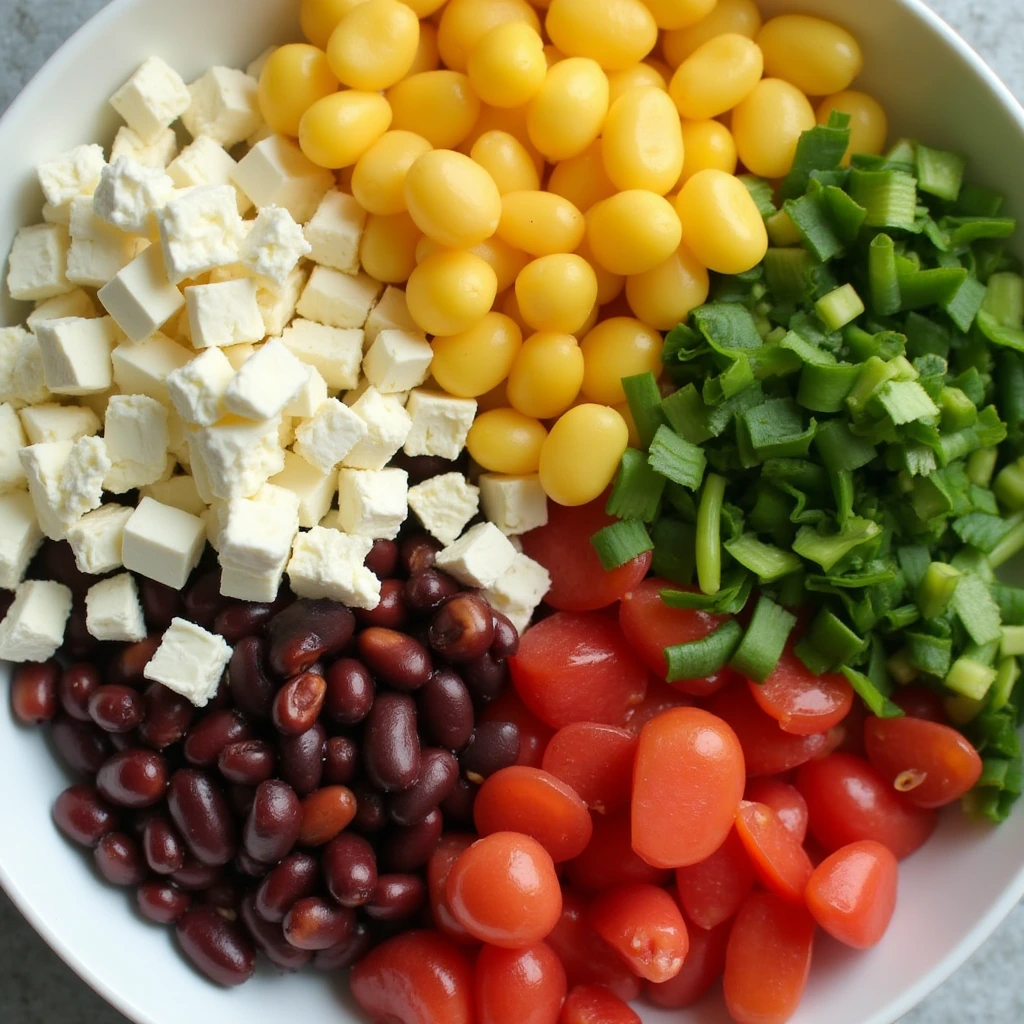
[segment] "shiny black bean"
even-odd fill
[[[383,794],[365,781],[352,782],[351,789],[356,798],[357,804],[356,815],[351,824],[352,828],[361,834],[370,835],[381,831],[388,824],[388,819]]]
[[[40,725],[54,718],[58,710],[58,683],[61,673],[61,667],[55,660],[42,663],[24,663],[15,666],[10,686],[12,711],[17,719],[24,725]]]
[[[477,707],[482,707],[499,696],[507,687],[510,677],[507,661],[497,659],[489,652],[478,658],[460,664],[460,673]]]
[[[250,894],[243,899],[239,909],[241,921],[257,947],[275,965],[285,970],[298,970],[312,959],[312,953],[293,946],[285,939],[281,924],[265,921],[256,911],[254,894]]]
[[[301,822],[301,804],[294,790],[281,780],[268,780],[257,787],[255,799],[243,831],[243,847],[250,856],[266,863],[276,863],[290,852],[298,839]]]
[[[63,791],[54,803],[53,815],[56,825],[67,837],[83,846],[93,847],[106,835],[116,830],[119,822],[115,810],[106,803],[94,786],[76,785]]]
[[[169,772],[167,761],[162,755],[150,750],[135,748],[114,754],[99,770],[96,782],[98,789],[105,799],[116,805],[131,808],[142,808],[151,806],[162,800],[168,784]]]
[[[515,655],[519,648],[520,637],[517,628],[504,614],[492,610],[494,629],[494,635],[490,650],[491,656],[500,661]]]
[[[436,540],[425,533],[412,534],[403,540],[400,546],[400,561],[406,573],[411,576],[429,569],[433,566],[437,554],[441,551],[443,546]]]
[[[356,919],[353,911],[321,897],[304,897],[292,906],[283,923],[284,935],[288,942],[300,949],[312,951],[329,949],[345,941],[355,931]]]
[[[347,832],[338,836],[324,847],[321,862],[325,882],[329,893],[336,902],[345,907],[357,907],[365,905],[373,899],[378,875],[376,853],[370,843],[360,836]]]
[[[94,850],[94,858],[97,868],[106,881],[116,886],[136,886],[146,879],[148,872],[146,863],[135,839],[125,833],[113,832],[104,836]]]
[[[221,867],[203,864],[191,855],[187,853],[183,865],[171,875],[172,881],[181,888],[190,892],[201,892],[216,884],[223,876],[223,871]]]
[[[308,731],[316,722],[323,706],[327,690],[327,684],[322,675],[307,671],[292,678],[276,693],[271,710],[271,718],[276,730],[288,736],[298,736]]]
[[[390,818],[400,826],[416,826],[452,792],[459,777],[459,763],[450,751],[439,748],[427,748],[422,751],[420,772],[417,781],[408,789],[391,797],[388,803]]]
[[[374,609],[359,609],[354,612],[358,623],[362,627],[376,626],[393,629],[401,629],[406,625],[409,615],[404,600],[404,582],[399,579],[384,579],[381,583],[380,601]]]
[[[152,871],[161,875],[171,875],[183,867],[186,855],[185,843],[180,834],[168,817],[162,814],[155,814],[148,819],[142,833],[142,849],[147,863]]]
[[[124,685],[141,683],[144,678],[144,669],[155,653],[162,639],[161,634],[154,634],[141,641],[129,645],[120,650],[110,661],[106,667],[105,678],[107,683]]]
[[[374,785],[387,792],[399,792],[410,787],[418,776],[420,765],[420,750],[415,703],[409,695],[396,693],[381,693],[375,701],[365,726],[363,752],[364,765],[369,779]]]
[[[219,570],[213,570],[197,577],[194,582],[185,592],[183,600],[184,610],[188,619],[206,628],[212,624],[219,611],[228,603],[229,599],[224,597],[220,593],[221,574]]]
[[[206,767],[216,764],[223,749],[230,744],[249,739],[252,733],[247,721],[240,712],[228,708],[207,714],[191,728],[185,738],[183,749],[184,757],[190,764],[200,767]]]
[[[226,986],[236,986],[248,980],[255,970],[255,951],[243,928],[235,922],[229,921],[214,908],[206,905],[192,906],[177,922],[176,933],[180,945],[187,956],[198,969],[214,982]]]
[[[411,575],[404,585],[403,598],[406,606],[412,611],[418,614],[429,613],[440,607],[446,600],[459,593],[460,588],[458,582],[443,572],[433,568],[426,568]]]
[[[265,875],[256,892],[255,907],[261,917],[268,922],[280,924],[293,904],[302,898],[316,893],[320,877],[320,868],[315,858],[303,852],[294,852],[285,858]]]
[[[434,614],[429,627],[429,641],[431,648],[443,657],[452,662],[470,661],[483,655],[490,649],[494,638],[494,621],[491,608],[479,594],[467,592],[456,595],[444,603]]]
[[[248,637],[254,636],[261,632],[266,624],[278,609],[274,604],[247,602],[233,602],[219,611],[213,621],[213,631],[223,637],[228,643],[233,645]]]
[[[373,900],[363,909],[367,916],[376,921],[390,922],[407,920],[416,914],[425,904],[427,893],[426,885],[421,875],[413,874],[387,874],[379,876]]]
[[[195,715],[195,708],[188,700],[160,683],[152,683],[146,690],[143,697],[145,710],[144,719],[138,730],[139,739],[147,746],[157,750],[162,750],[178,742],[186,733]]]
[[[63,671],[58,686],[58,692],[60,703],[66,713],[74,719],[81,722],[90,722],[91,718],[88,711],[88,701],[91,695],[101,683],[100,671],[94,664],[77,662],[67,666]]]
[[[441,836],[445,824],[441,811],[435,808],[421,823],[410,827],[393,826],[386,833],[379,846],[380,859],[387,867],[389,871],[399,873],[410,873],[422,869],[427,863]]]
[[[308,795],[319,787],[323,776],[326,733],[322,725],[318,723],[308,731],[298,736],[281,736],[278,741],[279,765],[279,773],[282,779],[290,785],[300,797]]]
[[[111,754],[113,749],[107,734],[90,722],[77,721],[69,717],[59,717],[52,722],[51,737],[58,754],[72,770],[88,776],[94,776]]]
[[[357,724],[366,718],[373,703],[375,692],[372,676],[369,671],[360,661],[350,658],[340,658],[327,669],[326,681],[327,687],[323,710],[328,718],[337,723],[347,725]]]
[[[432,665],[429,651],[411,635],[396,630],[371,627],[362,631],[357,638],[357,646],[361,657],[366,666],[376,678],[399,690],[410,692],[422,687],[430,677]]]
[[[136,893],[137,905],[143,916],[155,923],[165,925],[173,924],[187,911],[192,901],[192,896],[168,881],[150,881],[139,886]]]
[[[351,612],[341,604],[327,599],[317,600],[299,600],[274,616],[268,625],[269,659],[272,669],[284,678],[290,678],[308,669],[317,659],[340,652],[352,636],[355,626],[355,619]]]
[[[442,747],[458,751],[469,742],[474,727],[474,711],[471,697],[461,678],[450,669],[435,669],[430,678],[417,695],[420,728],[428,740]]]
[[[269,719],[273,701],[278,685],[269,675],[266,657],[266,646],[261,637],[250,636],[243,639],[235,645],[228,667],[228,681],[231,694],[238,708],[247,716],[256,720]]]
[[[168,789],[168,806],[172,819],[182,835],[192,854],[203,864],[217,866],[229,863],[237,849],[236,831],[229,804],[222,790],[207,773],[194,769],[179,769],[172,775]]]
[[[323,777],[324,785],[348,785],[355,779],[359,764],[359,755],[358,748],[353,740],[347,737],[339,736],[328,739],[326,744]]]
[[[509,767],[517,763],[520,751],[520,738],[518,726],[510,722],[491,721],[479,723],[469,744],[461,754],[459,760],[463,772],[471,782],[480,783],[501,769]]]
[[[126,686],[109,684],[97,687],[89,697],[88,706],[90,717],[100,728],[109,733],[126,733],[132,731],[142,722],[144,715],[144,706],[143,701],[138,692]]]
[[[382,581],[394,576],[399,565],[399,546],[394,540],[376,539],[369,553],[364,561],[364,565]]]
[[[276,764],[276,755],[273,747],[267,741],[256,739],[247,739],[227,744],[220,752],[217,763],[220,773],[229,781],[235,784],[254,787],[273,776]]]

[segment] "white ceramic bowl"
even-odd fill
[[[112,1004],[139,1024],[206,1024],[219,1019],[261,1024],[300,1019],[307,1024],[342,1024],[359,1020],[347,1000],[345,981],[307,973],[286,977],[264,969],[241,990],[223,991],[205,981],[178,955],[169,932],[142,921],[126,894],[101,883],[88,858],[60,837],[50,819],[51,802],[68,781],[38,732],[18,727],[4,709],[0,714],[0,881],[24,914],[63,959]],[[116,124],[105,100],[147,55],[160,54],[188,78],[215,64],[243,66],[268,45],[298,37],[295,0],[114,0],[50,61],[0,122],[0,252],[6,253],[17,227],[37,220],[42,200],[32,172],[36,163],[77,143],[111,140]],[[793,1024],[890,1024],[930,992],[977,949],[1024,894],[1024,807],[998,830],[966,822],[958,812],[948,813],[934,839],[903,866],[897,914],[883,943],[871,952],[859,954],[820,938],[811,982]],[[970,154],[972,176],[1008,195],[1010,209],[1024,212],[1024,112],[981,60],[917,0],[762,0],[765,14],[799,11],[835,18],[857,33],[867,56],[861,86],[879,97],[891,115],[894,130]],[[718,1024],[727,1020],[717,996],[685,1014],[644,1009],[644,1021]],[[17,323],[23,314],[3,295],[3,323]]]

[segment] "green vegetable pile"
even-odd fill
[[[1002,197],[964,181],[964,159],[903,140],[886,157],[860,156],[840,166],[849,141],[848,117],[835,116],[801,138],[793,170],[776,194],[765,181],[745,179],[766,220],[772,245],[762,263],[748,274],[714,279],[710,300],[667,336],[663,357],[674,390],[666,398],[650,373],[623,382],[643,448],[626,450],[607,508],[619,521],[592,539],[607,569],[653,549],[653,571],[685,587],[661,592],[668,605],[737,615],[707,639],[666,649],[671,680],[702,677],[728,664],[757,682],[768,678],[797,623],[794,609],[815,609],[795,652],[814,674],[842,672],[873,714],[889,717],[903,713],[888,699],[895,687],[913,682],[942,692],[949,716],[982,753],[985,773],[966,799],[973,813],[1003,821],[1023,789],[1018,727],[1024,719],[1024,687],[1017,656],[1024,654],[1024,589],[1003,585],[994,571],[1024,547],[1024,280],[1006,245],[1017,224],[1000,213]]]

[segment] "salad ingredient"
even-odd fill
[[[590,1024],[594,1021],[601,1021],[605,1024],[638,1024],[640,1018],[629,1006],[602,985],[579,985],[570,991],[563,1005],[558,1024]]]
[[[668,1009],[679,1009],[692,1005],[704,995],[721,976],[725,966],[726,948],[731,928],[731,922],[725,922],[712,929],[694,928],[689,930],[689,950],[679,973],[666,982],[648,983],[645,989],[645,996],[653,1005]]]
[[[771,808],[745,799],[740,805],[736,818],[736,831],[753,864],[756,875],[765,889],[798,904],[803,902],[805,888],[813,870],[809,856]]]
[[[863,59],[859,45],[851,34],[839,26],[824,19],[802,15],[784,15],[767,21],[756,36],[757,44],[764,53],[765,74],[786,80],[808,95],[817,96],[834,94],[846,90],[862,68]]]
[[[481,950],[474,969],[474,1005],[478,1024],[495,1024],[512,1019],[529,1024],[556,1024],[567,989],[565,971],[558,957],[546,943],[541,943],[515,951],[487,945]]]
[[[580,722],[565,726],[552,735],[544,749],[542,768],[570,787],[592,812],[605,815],[619,813],[630,800],[632,771],[637,743],[636,737],[627,730],[613,726],[591,722]]]
[[[778,721],[783,730],[798,735],[809,735],[825,732],[845,718],[852,704],[854,695],[852,688],[844,676],[837,674],[813,675],[791,650],[784,651],[773,671],[763,683],[749,682],[750,690],[759,707]]]
[[[679,900],[689,920],[705,931],[716,929],[733,918],[753,888],[755,880],[753,865],[742,840],[734,826],[719,847],[702,860],[694,864],[676,869],[675,876]]]

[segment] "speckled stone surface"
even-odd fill
[[[43,943],[0,891],[0,1024],[124,1024],[124,1019],[83,984]],[[1024,1021],[1024,906],[1020,906],[980,951],[938,991],[904,1019],[904,1024],[1017,1024]],[[79,25],[103,6],[107,0],[0,0],[0,108],[1,112],[48,57]],[[1020,98],[1024,99],[1024,0],[929,0],[931,6],[973,45]]]

